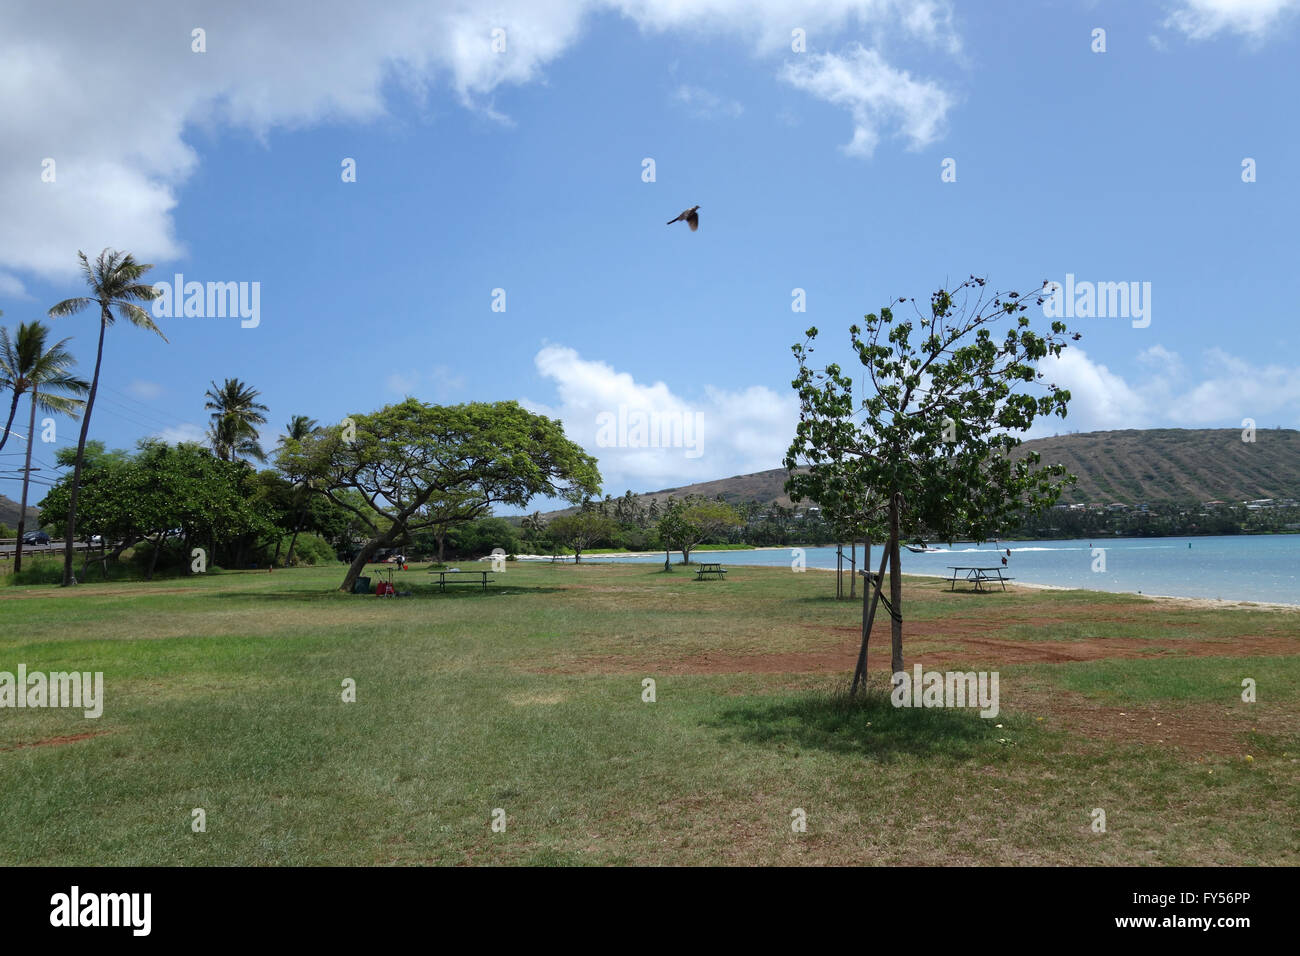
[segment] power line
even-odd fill
[[[101,384],[101,389],[111,392],[122,402],[126,403],[128,407],[134,406],[140,414],[157,419],[166,419],[168,425],[183,425],[189,423],[175,416],[164,410],[158,409],[139,400],[113,387]]]
[[[125,416],[129,415],[148,420],[153,423],[154,427],[174,428],[178,425],[189,424],[176,419],[166,420],[149,412],[138,409],[118,400],[111,396],[99,395],[100,401],[108,403],[112,412]]]

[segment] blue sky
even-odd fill
[[[891,0],[595,1],[551,4],[385,3],[382,17],[335,2],[228,11],[159,1],[70,17],[47,4],[14,4],[0,39],[0,97],[10,129],[0,147],[0,320],[12,327],[82,289],[74,270],[77,249],[123,248],[156,265],[150,279],[260,283],[259,323],[244,329],[238,318],[159,318],[170,344],[125,324],[110,329],[91,435],[119,448],[147,435],[200,437],[208,382],[236,376],[258,388],[271,411],[266,446],[293,413],[329,422],[412,395],[431,402],[516,399],[565,421],[566,431],[600,459],[608,493],[648,490],[778,466],[795,422],[790,346],[816,324],[822,358],[843,357],[849,325],[896,296],[917,296],[976,272],[998,287],[1033,291],[1043,280],[1150,283],[1149,326],[1112,316],[1070,320],[1085,336],[1049,374],[1076,395],[1068,421],[1044,432],[1136,427],[1300,426],[1300,370],[1290,278],[1295,263],[1300,145],[1288,97],[1300,88],[1295,0],[1004,3]],[[695,448],[606,448],[597,422],[621,408],[699,423]],[[96,326],[89,313],[52,322],[91,372]],[[664,222],[699,203],[700,231]],[[6,446],[0,470],[18,468],[23,441]],[[59,421],[58,445],[76,444],[76,423]],[[206,53],[193,52],[193,28],[205,29]],[[792,312],[792,290],[804,289],[806,313]],[[356,182],[342,181],[343,159],[356,160]],[[505,29],[505,52],[492,51],[493,29]],[[6,474],[0,492],[17,499],[19,484]],[[55,160],[55,182],[41,181],[44,160]],[[793,29],[805,30],[806,50],[792,50]],[[1242,182],[1245,159],[1254,159],[1256,182]],[[38,462],[53,464],[51,445],[36,446]]]

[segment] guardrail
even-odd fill
[[[24,555],[53,552],[62,552],[64,548],[63,542],[57,541],[52,541],[47,544],[38,544],[24,545],[22,549]],[[9,539],[0,543],[0,558],[11,558],[15,555],[17,548],[17,539]],[[97,551],[99,546],[92,546],[85,542],[74,542],[74,552],[91,548]]]

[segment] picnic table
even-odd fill
[[[710,576],[720,579],[724,579],[727,572],[721,565],[721,563],[713,562],[711,563],[702,563],[698,566],[696,580],[703,580]]]
[[[999,582],[1004,592],[1006,590],[1005,583],[1013,579],[1004,575],[1002,566],[982,567],[948,566],[953,572],[950,589],[955,591],[955,584],[962,572],[966,572],[965,577],[966,581],[973,583],[976,591],[982,591],[984,583]]]
[[[483,590],[487,591],[487,584],[494,579],[488,578],[489,571],[462,571],[458,569],[442,570],[432,570],[428,573],[439,575],[439,591],[445,593],[446,584],[475,584],[480,582],[474,576],[480,576]]]

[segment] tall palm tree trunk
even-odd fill
[[[28,432],[25,464],[17,531],[18,537],[15,550],[14,569],[15,574],[21,571],[23,539],[25,526],[32,455],[32,448],[34,441],[34,428],[37,399],[37,386],[33,384],[31,396],[31,409]]]
[[[107,327],[109,316],[107,308],[101,307],[101,327],[99,331],[96,361],[90,389],[87,398],[82,420],[70,494],[64,546],[64,572],[62,586],[66,587],[74,583],[73,572],[76,508],[84,456],[84,452],[92,410],[96,396],[102,361],[105,332]]]
[[[2,450],[9,437],[10,431],[19,403],[21,392],[15,389],[10,411],[4,430],[3,435],[0,435],[0,450]]]

